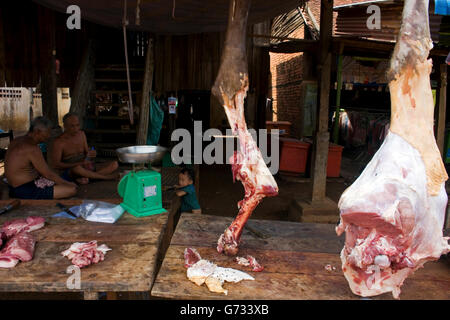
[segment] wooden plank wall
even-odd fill
[[[50,37],[47,33],[50,29],[54,29],[55,35],[56,58],[60,60],[60,73],[58,77],[57,87],[73,87],[78,70],[86,40],[89,35],[89,29],[93,27],[90,22],[82,21],[81,30],[67,30],[66,21],[68,15],[56,12],[35,3],[30,0],[17,0],[15,1],[0,1],[0,86],[4,86],[6,81],[7,86],[17,86],[32,87],[36,86],[48,63],[47,58],[48,42]]]
[[[225,32],[219,33],[208,33],[180,36],[167,36],[159,35],[155,37],[155,75],[153,88],[156,96],[164,95],[170,92],[176,92],[180,90],[210,90],[215,80],[218,71],[225,38]],[[250,84],[249,93],[255,96],[253,110],[262,105],[268,92],[269,63],[269,56],[267,48],[255,47],[250,37],[247,42],[247,49],[248,67]],[[211,127],[217,127],[225,118],[225,112],[216,108],[221,108],[212,97],[211,106]],[[259,117],[255,114],[252,119],[256,120]]]

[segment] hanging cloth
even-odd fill
[[[148,126],[149,128],[147,136],[147,145],[157,145],[160,137],[160,133],[162,125],[164,118],[164,113],[161,109],[156,101],[152,95],[150,97],[150,102],[149,106],[150,110],[149,122]]]

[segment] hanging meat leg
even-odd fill
[[[224,50],[221,60],[221,64],[217,78],[213,87],[212,92],[224,107],[233,134],[239,137],[239,149],[231,159],[233,178],[241,181],[245,190],[244,199],[238,203],[239,212],[236,218],[219,239],[217,248],[218,252],[223,252],[228,255],[234,255],[238,253],[239,240],[245,224],[255,208],[264,197],[277,195],[278,187],[272,175],[268,169],[258,148],[247,128],[244,116],[244,101],[249,85],[246,55],[246,38],[247,18],[251,0],[230,0],[230,6],[229,17]]]
[[[447,238],[443,237],[443,228],[447,198],[444,184],[448,177],[435,141],[433,130],[433,98],[430,84],[431,60],[427,60],[432,44],[430,37],[428,11],[428,0],[405,0],[404,4],[402,24],[392,58],[388,75],[390,80],[391,112],[390,131],[383,144],[360,176],[343,194],[339,202],[341,222],[336,230],[339,235],[345,231],[346,235],[345,245],[341,253],[342,269],[352,291],[360,296],[372,296],[391,291],[397,299],[404,280],[427,261],[439,259],[441,255],[450,251]]]

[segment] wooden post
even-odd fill
[[[150,117],[150,94],[152,87],[153,82],[154,64],[154,58],[153,39],[151,36],[148,41],[145,65],[145,70],[143,86],[142,91],[142,96],[140,108],[140,115],[138,131],[137,136],[137,145],[145,145],[147,141],[149,119]]]
[[[44,116],[51,120],[54,126],[58,125],[57,91],[56,62],[56,51],[55,28],[55,17],[53,12],[45,8],[38,9],[38,20],[41,27],[39,29],[40,51],[41,74],[42,111]]]
[[[83,118],[86,112],[87,105],[89,104],[90,96],[91,92],[94,88],[95,84],[94,80],[95,74],[94,65],[95,67],[95,54],[94,43],[93,39],[89,39],[84,51],[82,59],[75,84],[73,91],[71,95],[71,101],[70,112],[74,112],[78,114],[81,120]]]
[[[86,291],[84,291],[84,300],[97,300],[99,299],[99,295],[98,292]]]
[[[319,67],[319,86],[318,97],[319,105],[317,117],[315,140],[313,147],[312,196],[312,203],[324,201],[326,197],[326,172],[328,156],[329,137],[328,126],[329,95],[330,91],[331,54],[332,27],[333,17],[333,0],[321,0],[320,23],[320,38],[319,42],[320,46]]]
[[[337,144],[339,143],[339,125],[341,100],[342,82],[342,73],[343,51],[343,47],[344,47],[343,43],[340,44],[338,60],[337,73],[337,82],[336,103],[335,120],[333,130],[333,142]]]
[[[440,64],[440,79],[439,98],[438,119],[437,124],[436,137],[438,147],[441,155],[445,156],[444,152],[445,152],[444,148],[445,138],[445,130],[446,122],[445,124],[446,114],[446,103],[447,81],[447,64]]]

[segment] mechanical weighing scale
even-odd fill
[[[141,146],[133,146],[116,149],[119,161],[126,163],[131,163],[134,169],[121,179],[118,185],[118,193],[124,199],[120,205],[128,212],[136,217],[140,217],[163,213],[167,212],[162,205],[161,174],[152,169],[152,165],[160,163],[168,149],[160,146],[143,145]]]

